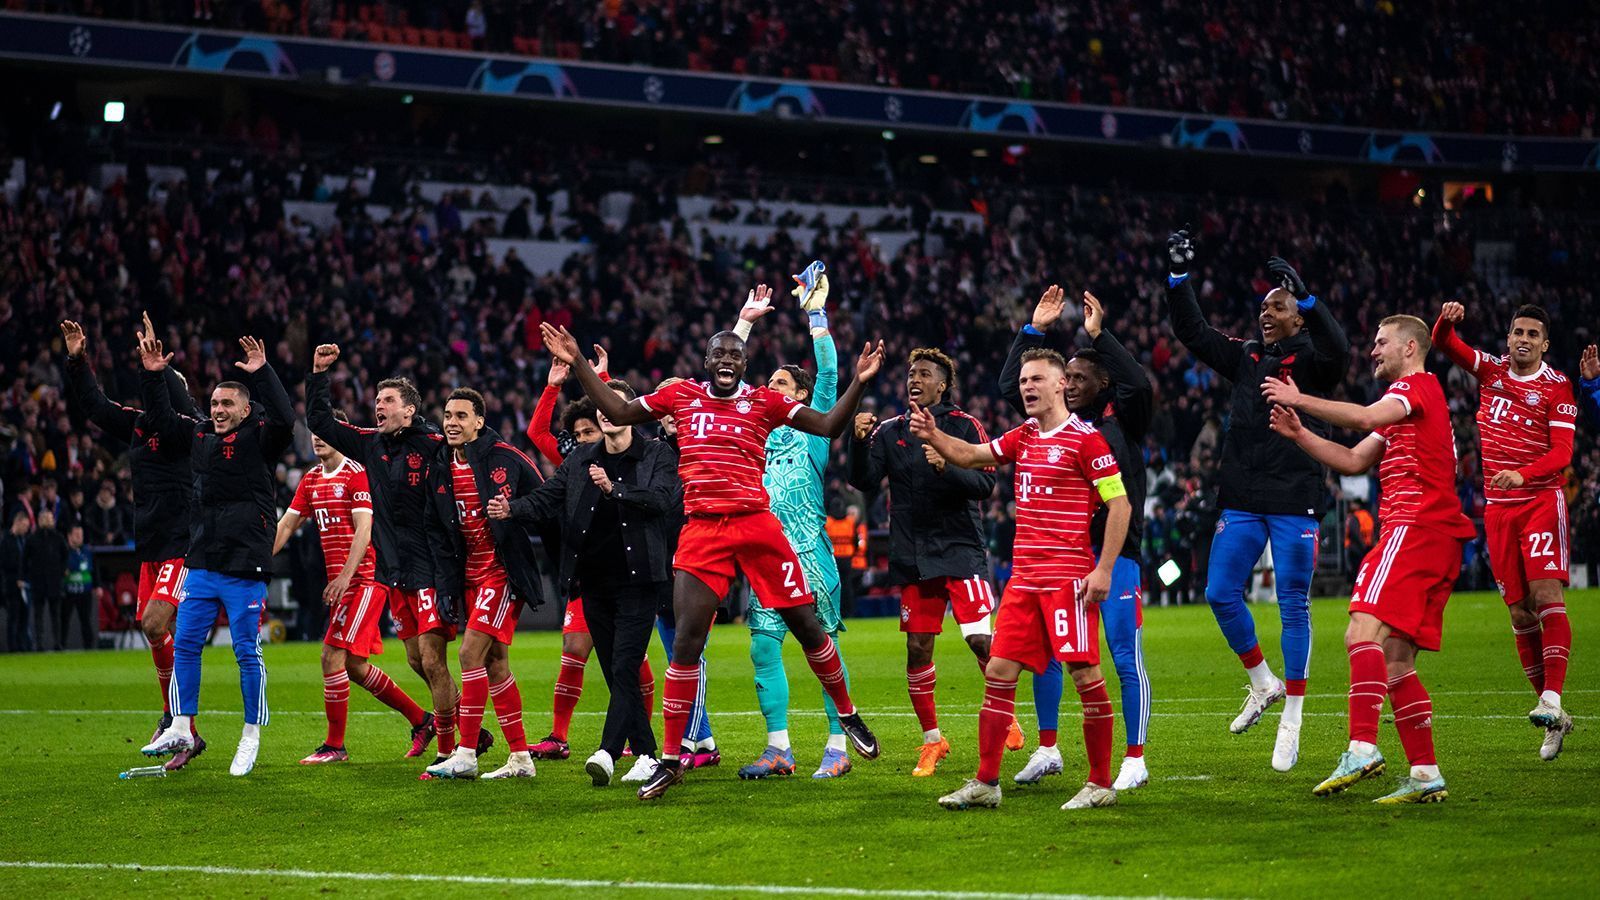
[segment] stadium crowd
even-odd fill
[[[690,241],[697,224],[677,214],[683,179],[663,180],[644,165],[601,176],[576,149],[550,153],[541,183],[567,189],[581,211],[619,188],[634,193],[631,217],[618,229],[596,215],[576,215],[577,235],[595,246],[547,275],[489,252],[490,225],[463,225],[446,203],[413,202],[378,220],[354,197],[340,203],[338,226],[323,230],[284,217],[284,199],[297,194],[280,155],[226,155],[219,176],[208,185],[200,152],[188,180],[153,185],[139,166],[101,191],[85,171],[67,171],[33,160],[17,197],[0,197],[0,498],[9,530],[1,557],[8,608],[16,609],[23,583],[34,600],[32,636],[13,630],[9,647],[61,645],[69,612],[87,621],[85,550],[130,540],[131,483],[125,458],[66,412],[59,321],[90,322],[89,357],[109,396],[134,402],[139,393],[134,328],[146,309],[196,391],[224,379],[236,334],[260,335],[297,404],[315,344],[336,339],[346,349],[333,373],[333,403],[362,421],[376,380],[404,372],[420,386],[431,418],[452,388],[470,384],[487,397],[489,427],[521,437],[549,368],[538,328],[543,321],[570,327],[583,346],[604,342],[614,373],[643,388],[666,376],[699,374],[696,346],[732,322],[748,289],[758,281],[781,286],[811,258],[826,260],[840,311],[834,326],[842,348],[882,336],[895,373],[917,345],[943,347],[959,364],[955,400],[993,431],[1017,420],[998,396],[997,375],[1011,338],[1050,282],[1093,291],[1107,303],[1111,327],[1151,371],[1158,395],[1147,451],[1151,481],[1146,573],[1174,558],[1186,574],[1168,590],[1151,578],[1150,600],[1198,598],[1215,502],[1211,479],[1227,404],[1222,381],[1173,339],[1162,310],[1162,246],[1170,229],[1192,219],[1201,238],[1200,299],[1217,328],[1251,336],[1270,254],[1288,256],[1341,320],[1355,345],[1343,396],[1366,403],[1378,395],[1365,354],[1378,317],[1400,310],[1434,319],[1442,301],[1459,298],[1469,309],[1462,336],[1485,350],[1503,347],[1506,316],[1519,302],[1542,304],[1558,324],[1550,354],[1555,364],[1574,372],[1580,346],[1595,339],[1596,228],[1587,220],[1528,211],[1518,214],[1509,270],[1489,280],[1474,266],[1475,228],[1503,229],[1500,214],[1278,202],[1213,196],[1157,197],[1110,190],[990,184],[966,187],[968,205],[980,197],[987,223],[978,229],[908,213],[919,238],[885,259],[862,226],[824,227],[809,247],[779,231],[765,244]],[[1571,493],[1577,560],[1600,560],[1600,445],[1581,427]],[[1462,500],[1470,515],[1482,514],[1483,498],[1471,417],[1477,394],[1453,371]],[[806,331],[773,318],[756,329],[751,376],[811,357]],[[830,493],[882,528],[888,509],[850,492],[840,442],[828,473]],[[693,187],[709,195],[749,196],[742,168],[732,164],[696,172]],[[905,409],[903,380],[889,376],[874,383],[863,406],[886,416]],[[1009,559],[1008,484],[987,511],[995,562]],[[280,473],[284,501],[313,451],[303,425]],[[941,195],[894,200],[924,211],[954,199]],[[1330,491],[1374,492],[1330,481]],[[1484,587],[1480,563],[1465,577]]]
[[[1244,2],[1237,0],[1103,0],[1087,3],[958,0],[933,8],[914,1],[778,5],[750,0],[681,3],[467,0],[360,3],[328,0],[261,0],[234,4],[202,0],[23,0],[24,9],[328,37],[791,78],[805,78],[1044,100],[1382,128],[1593,137],[1600,108],[1600,10],[1594,0],[1519,3],[1515,27],[1508,29],[1502,7],[1444,0],[1419,3],[1367,0],[1340,4]]]

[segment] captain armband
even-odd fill
[[[1126,488],[1120,476],[1114,474],[1095,480],[1094,484],[1102,501],[1108,503],[1115,498],[1127,496]]]

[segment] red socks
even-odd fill
[[[652,720],[655,695],[655,683],[653,671],[647,657],[641,664],[639,671],[639,685],[647,718],[647,723]]]
[[[1564,602],[1541,606],[1538,612],[1542,634],[1543,685],[1541,691],[1549,691],[1559,695],[1562,691],[1568,666],[1572,636],[1570,623]]]
[[[1349,709],[1349,739],[1376,744],[1380,717],[1387,685],[1387,671],[1385,657],[1381,647],[1377,642],[1366,641],[1353,644],[1347,650],[1351,674],[1348,699]]]
[[[378,667],[369,665],[361,683],[362,687],[375,697],[381,703],[401,713],[412,726],[420,725],[425,717],[424,711]]]
[[[571,719],[575,708],[582,694],[586,659],[562,653],[557,680],[554,689],[553,719],[552,734],[562,741],[567,740]]]
[[[827,638],[823,645],[813,650],[805,650],[807,661],[825,690],[834,703],[841,717],[854,714],[855,708],[850,698],[842,665],[836,646],[831,638]]]
[[[663,762],[675,762],[683,741],[683,737],[698,689],[700,670],[698,660],[691,666],[683,666],[670,662],[665,677],[662,695],[663,731]]]
[[[1083,731],[1087,756],[1090,767],[1088,781],[1096,785],[1109,788],[1112,784],[1110,769],[1113,735],[1113,712],[1104,680],[1100,679],[1090,684],[1077,687],[1083,711]]]
[[[509,746],[509,752],[524,752],[529,750],[522,721],[522,701],[514,676],[508,674],[504,680],[488,688],[488,692],[492,700],[502,732]]]
[[[1536,694],[1541,694],[1545,688],[1545,668],[1543,662],[1543,642],[1540,625],[1536,624],[1526,629],[1519,629],[1513,626],[1513,631],[1519,658],[1526,676],[1529,680]]]
[[[1143,745],[1128,745],[1125,751],[1125,758],[1142,758],[1144,755],[1144,749]]]
[[[1264,662],[1264,657],[1259,644],[1244,653],[1237,654],[1244,667],[1248,670],[1260,665]]]
[[[938,728],[935,695],[937,676],[935,665],[931,662],[922,668],[907,668],[908,688],[911,704],[923,731],[928,732]]]
[[[1058,731],[1054,729],[1046,730],[1041,728],[1038,733],[1039,747],[1044,748],[1053,747],[1057,745],[1058,739]]]
[[[483,666],[473,669],[463,670],[461,692],[458,715],[460,735],[459,744],[463,746],[476,749],[489,692],[487,671]]]
[[[324,674],[324,696],[327,725],[326,744],[331,747],[343,747],[348,721],[349,689],[349,675],[342,670],[332,674]]]
[[[171,713],[170,702],[168,697],[174,666],[174,642],[172,634],[168,634],[155,644],[151,645],[150,649],[162,698],[164,713]]]
[[[1436,766],[1432,727],[1433,710],[1430,698],[1415,671],[1411,670],[1403,675],[1388,682],[1390,703],[1394,713],[1396,727],[1409,763],[1413,766]]]
[[[1303,679],[1285,679],[1286,692],[1286,696],[1297,696],[1301,697],[1305,696],[1307,685],[1307,680]]]
[[[1005,740],[1015,713],[1016,680],[1004,681],[986,677],[984,698],[979,715],[979,764],[976,775],[977,780],[992,784],[999,780],[1001,763],[1005,750]]]

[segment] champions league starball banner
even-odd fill
[[[404,46],[285,37],[0,12],[0,57],[102,66],[198,72],[235,77],[310,81],[394,90],[485,94],[597,106],[640,107],[713,114],[983,134],[1012,138],[1172,148],[1178,150],[1405,166],[1504,171],[1555,170],[1600,171],[1600,141],[1585,139],[1411,133],[966,96],[928,92],[491,55]]]

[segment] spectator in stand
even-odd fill
[[[473,49],[480,51],[487,49],[487,20],[481,0],[473,0],[465,13],[464,25]]]
[[[62,598],[68,551],[66,539],[57,529],[54,515],[47,510],[39,513],[35,530],[29,537],[26,568],[30,591],[35,642],[39,650],[62,649],[62,637],[56,624]]]
[[[115,481],[102,481],[95,501],[85,513],[86,532],[96,545],[120,545],[131,541],[131,518],[129,509],[119,500]]]
[[[1353,572],[1359,569],[1360,562],[1371,548],[1376,528],[1376,521],[1362,498],[1351,498],[1349,502],[1349,512],[1343,527],[1344,535],[1343,545],[1345,554],[1346,571]]]
[[[81,649],[89,650],[98,647],[98,611],[95,605],[95,574],[93,552],[84,542],[84,533],[81,526],[74,525],[67,532],[67,554],[64,593],[57,620],[58,649],[65,649],[66,637],[72,616],[77,615]]]
[[[10,531],[0,543],[0,592],[4,598],[4,608],[7,615],[7,649],[13,653],[34,650],[31,614],[28,598],[28,560],[29,536],[32,529],[31,518],[20,509],[13,515]]]

